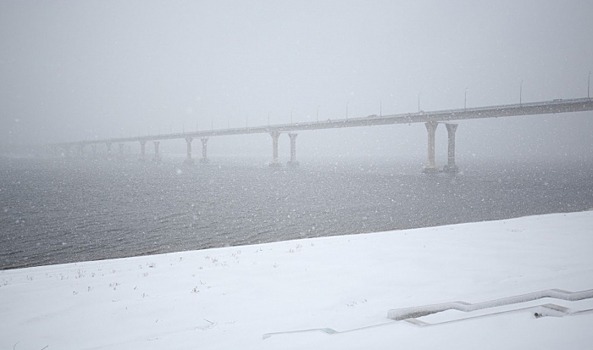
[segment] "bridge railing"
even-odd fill
[[[288,123],[262,126],[204,130],[200,131],[125,137],[59,143],[51,144],[55,146],[80,145],[104,143],[117,143],[177,139],[246,134],[295,131],[302,130],[314,130],[335,128],[392,124],[399,123],[410,123],[425,122],[431,120],[440,121],[505,116],[570,112],[572,106],[575,110],[593,110],[593,98],[578,98],[576,99],[555,99],[551,101],[509,104],[491,106],[453,109],[434,111],[396,114],[379,116],[371,115],[364,117],[347,118]]]

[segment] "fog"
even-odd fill
[[[0,144],[9,146],[233,127],[250,126],[386,114],[505,104],[587,96],[589,74],[593,69],[593,3],[589,1],[263,1],[4,1],[0,2]],[[496,157],[593,159],[593,119],[589,113],[508,118],[461,122],[457,133],[459,162]],[[422,124],[301,132],[298,141],[298,157],[337,156],[407,157],[424,161],[427,135]],[[211,156],[271,152],[268,135],[211,139],[209,149]],[[445,150],[446,134],[443,127],[437,130],[437,151],[441,164]],[[185,145],[181,140],[163,150],[182,153]],[[287,157],[288,136],[281,136],[281,159]]]

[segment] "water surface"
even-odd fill
[[[421,174],[418,168],[396,163],[344,162],[337,164],[303,163],[297,168],[271,169],[262,162],[242,163],[221,160],[205,165],[183,166],[176,160],[156,164],[151,162],[61,159],[0,159],[0,269],[218,247],[309,237],[362,233],[507,218],[537,214],[586,210],[593,208],[593,164],[574,163],[534,164],[510,163],[466,165],[464,171],[456,176]]]

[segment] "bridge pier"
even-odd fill
[[[272,138],[272,145],[273,149],[272,156],[272,161],[269,165],[271,166],[269,167],[279,167],[282,165],[279,163],[278,156],[278,139],[280,135],[280,132],[276,131],[271,131],[270,134]]]
[[[200,162],[204,163],[208,163],[209,161],[207,155],[207,147],[208,139],[207,137],[203,137],[202,139],[201,137],[202,149],[202,157],[200,160]]]
[[[160,162],[161,158],[160,156],[159,149],[160,141],[153,141],[154,145],[154,149],[155,151],[153,161],[158,162]]]
[[[139,141],[141,149],[140,156],[139,160],[141,161],[145,161],[145,150],[146,140],[141,140]]]
[[[449,173],[458,173],[458,168],[455,161],[455,134],[458,124],[445,123],[448,135],[448,163],[444,166],[443,171]]]
[[[287,165],[294,167],[299,165],[299,163],[296,159],[296,139],[298,135],[299,134],[293,133],[289,133],[288,135],[290,139],[290,160]]]
[[[188,136],[185,139],[187,147],[187,156],[183,164],[190,165],[194,164],[194,162],[191,155],[192,153],[192,148],[191,144],[193,140],[193,138]]]
[[[435,159],[435,136],[436,130],[438,123],[434,121],[430,121],[425,123],[428,135],[428,155],[427,164],[422,171],[425,173],[435,173],[439,171],[436,166]]]

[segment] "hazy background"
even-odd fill
[[[409,112],[424,111],[463,107],[466,92],[468,107],[517,103],[521,81],[523,102],[587,96],[588,76],[593,69],[593,2],[589,1],[179,1],[22,1],[4,0],[0,4],[0,144],[5,147],[28,143],[41,143],[196,130],[282,123],[326,119]],[[459,162],[497,157],[525,158],[573,158],[590,162],[593,158],[593,116],[591,112],[563,115],[462,121],[457,133]],[[299,158],[314,156],[410,157],[424,162],[426,149],[426,131],[421,124],[299,133],[298,144]],[[270,137],[263,135],[210,139],[208,155],[271,154]],[[442,125],[437,131],[439,164],[444,163],[446,132]],[[180,140],[164,144],[164,152],[183,152],[186,143]],[[281,136],[281,160],[288,160],[288,136]],[[199,142],[193,144],[199,154]]]

